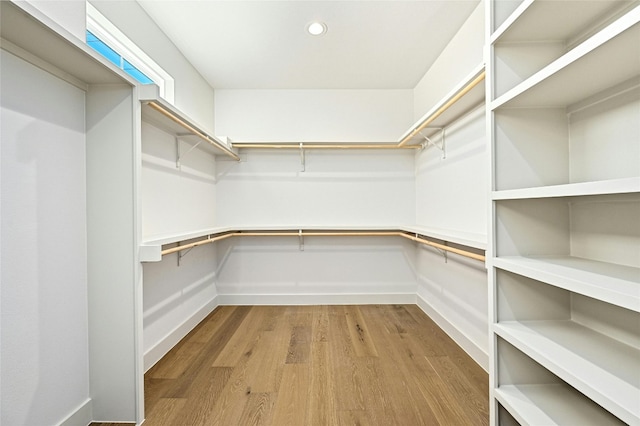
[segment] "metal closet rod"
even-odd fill
[[[227,155],[240,162],[240,157],[227,147],[215,140],[210,138],[210,137],[175,115],[160,104],[149,100],[148,105],[178,124],[187,130],[210,144],[223,151]]]
[[[436,119],[449,108],[459,100],[481,82],[485,79],[485,71],[483,71],[453,96],[444,104],[428,117],[408,135],[398,143],[397,147],[405,147],[405,144],[419,133]]]
[[[383,150],[388,149],[417,149],[422,147],[419,145],[415,145],[399,146],[394,143],[378,143],[380,144],[361,142],[342,143],[324,142],[304,142],[298,143],[276,142],[266,143],[268,142],[235,142],[231,144],[236,148],[263,149],[379,149]]]
[[[316,236],[398,236],[412,240],[438,249],[481,261],[485,262],[485,256],[480,254],[434,242],[416,235],[401,231],[307,231],[299,230],[297,231],[231,231],[227,233],[209,237],[195,242],[162,250],[161,254],[164,255],[173,253],[222,240],[232,237],[250,237],[273,236],[291,236],[295,237]]]

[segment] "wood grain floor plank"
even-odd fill
[[[243,425],[304,426],[331,425],[488,425],[488,376],[436,324],[413,305],[363,305],[365,306],[219,307],[145,375],[146,425]]]
[[[350,334],[353,347],[357,356],[362,357],[372,356],[373,357],[377,357],[378,355],[374,341],[371,337],[365,320],[358,306],[345,306],[345,314],[347,322],[347,326]]]
[[[154,416],[148,416],[144,423],[145,426],[176,426],[174,425],[182,424],[178,416],[178,414],[182,407],[186,404],[187,400],[183,398],[161,398],[156,405],[154,409]]]
[[[430,361],[426,358],[415,361],[421,374],[415,376],[415,382],[420,390],[432,411],[438,420],[439,424],[446,425],[470,425],[474,423],[466,415],[461,406],[467,401],[457,398],[451,394],[446,382],[442,379],[434,369]]]
[[[311,387],[310,374],[311,368],[309,364],[291,364],[283,366],[283,374],[281,384],[275,404],[274,411],[272,418],[272,424],[282,426],[298,426],[305,419],[310,398],[310,391]]]
[[[456,400],[461,400],[467,402],[459,405],[471,423],[477,425],[488,425],[488,408],[485,402],[489,396],[484,392],[480,392],[472,385],[470,381],[460,369],[447,355],[446,357],[432,357],[427,359],[435,371],[445,384],[449,390],[449,394],[456,395]]]
[[[232,367],[236,365],[247,352],[249,346],[253,345],[258,338],[260,331],[264,330],[263,326],[263,322],[265,318],[263,310],[253,309],[249,308],[249,312],[232,336],[222,349],[212,364],[215,367]]]
[[[194,381],[186,396],[186,402],[179,412],[178,417],[183,424],[193,426],[204,426],[209,424],[209,420],[213,414],[215,406],[231,376],[233,369],[226,367],[203,367],[203,371],[197,377]]]
[[[237,424],[240,425],[253,426],[270,425],[272,412],[275,399],[271,393],[251,393]]]
[[[211,366],[213,362],[230,339],[234,334],[250,310],[250,308],[244,307],[237,307],[225,322],[224,327],[220,327],[212,337],[210,341],[204,344],[202,352],[196,357],[186,367],[183,374],[177,378],[175,383],[171,390],[167,393],[167,397],[178,398],[185,397],[197,376],[205,369]],[[154,373],[150,371],[150,376],[154,378]]]
[[[309,407],[306,418],[305,425],[333,425],[337,424],[337,412],[335,408],[335,399],[334,384],[330,370],[328,342],[313,342],[311,349],[311,391]]]

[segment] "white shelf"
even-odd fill
[[[518,274],[615,305],[640,313],[640,268],[626,266],[573,257],[509,257],[494,258],[493,265],[498,268]]]
[[[611,194],[619,194],[640,192],[640,177],[614,179],[601,181],[576,183],[531,188],[497,191],[493,191],[492,196],[493,200],[531,199],[536,198],[546,198],[576,196],[602,195]]]
[[[562,384],[547,384],[543,385],[513,385],[501,386],[495,390],[496,399],[502,404],[517,421],[523,425],[595,425],[599,426],[612,425],[625,425],[620,420],[613,416],[569,386]]]
[[[630,424],[640,424],[640,350],[625,344],[571,321],[533,321],[529,322],[505,322],[494,325],[494,332],[553,373],[622,420]]]
[[[615,85],[631,79],[640,73],[640,55],[634,53],[628,46],[636,46],[640,37],[640,6],[595,35],[492,102],[490,106],[493,110],[503,107],[546,107],[557,106],[564,107],[578,102]]]
[[[447,241],[469,247],[484,250],[486,250],[487,244],[487,239],[486,235],[465,232],[454,230],[424,227],[422,226],[401,226],[400,229],[406,232],[417,234],[436,239]]]
[[[438,128],[446,128],[452,123],[483,103],[485,98],[485,84],[478,84],[449,107],[430,123],[428,127],[421,132],[429,137],[439,132]],[[417,128],[428,119],[437,112],[484,71],[484,64],[480,64],[448,94],[437,103],[402,135],[398,140],[398,143],[408,136]],[[419,134],[410,139],[408,144],[420,144],[426,141]]]
[[[230,232],[243,232],[252,231],[267,232],[290,231],[326,231],[383,232],[387,231],[396,232],[404,232],[412,234],[417,234],[462,245],[473,248],[486,250],[486,237],[482,235],[402,225],[320,225],[316,224],[292,225],[257,225],[243,225],[215,227],[181,233],[145,236],[139,248],[141,262],[153,262],[160,261],[162,257],[162,246]]]
[[[213,135],[202,126],[195,122],[188,116],[174,106],[167,102],[159,96],[159,88],[154,85],[145,85],[140,87],[139,95],[139,99],[142,104],[142,120],[159,128],[176,137],[180,137],[184,138],[188,137],[193,139],[195,144],[199,140],[205,142],[198,145],[214,155],[222,155],[232,157],[237,160],[239,159],[236,152],[230,146]],[[154,104],[158,108],[153,108]],[[163,112],[159,111],[159,107]]]
[[[524,0],[511,15],[490,37],[490,43],[503,42],[511,43],[518,42],[539,42],[569,40],[579,35],[585,28],[602,19],[635,2],[633,1],[597,1],[589,0],[579,1],[575,0],[569,1],[546,1]],[[544,25],[539,24],[544,21]]]

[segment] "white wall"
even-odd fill
[[[217,209],[217,224],[222,226],[241,225],[249,226],[290,225],[354,226],[412,224],[415,219],[415,188],[413,168],[414,151],[310,151],[305,154],[305,172],[301,171],[302,167],[300,153],[296,151],[264,151],[252,150],[242,155],[243,162],[218,162]]]
[[[7,425],[57,424],[89,399],[86,198],[85,160],[85,93],[3,51],[1,55],[2,91],[1,142],[2,243],[1,260],[1,372],[2,382],[0,423]]]
[[[86,0],[28,0],[26,1],[18,1],[18,3],[28,3],[37,9],[53,21],[72,34],[81,40],[85,41],[86,21]]]
[[[142,122],[142,135],[141,202],[143,238],[211,228],[215,225],[216,211],[216,165],[214,156],[198,148],[188,152],[195,142],[183,140],[179,141],[181,155],[180,168],[176,166],[177,145],[174,137],[150,124]],[[178,266],[177,254],[164,256],[161,262],[143,264],[143,278],[144,307],[143,330],[145,362],[145,371],[149,368],[217,306],[216,273],[216,250],[215,243],[207,246],[195,248],[185,255]]]
[[[395,142],[411,125],[412,104],[413,95],[411,90],[215,90],[216,114],[216,135],[226,136],[235,141],[288,141],[293,142],[318,141],[357,142],[361,141],[378,142]]]
[[[212,88],[187,60],[171,41],[158,27],[135,0],[109,1],[92,1],[91,4],[116,26],[134,43],[175,79],[175,106],[188,115],[207,130],[212,131],[214,127],[214,93]]]
[[[416,221],[418,225],[441,230],[444,234],[465,235],[471,234],[478,239],[486,238],[487,231],[488,173],[488,158],[484,107],[479,107],[445,129],[445,142],[446,158],[442,159],[442,152],[430,146],[416,156]],[[418,303],[448,334],[484,368],[488,370],[488,304],[487,273],[482,263],[450,254],[447,263],[440,254],[429,248],[420,248],[417,253]],[[483,60],[484,26],[484,5],[480,4],[414,90],[414,118],[419,118],[474,70]],[[441,143],[441,135],[437,134],[433,139],[437,144]]]
[[[180,167],[176,163],[178,149],[176,140],[173,136],[150,124],[142,122],[142,157],[141,186],[142,232],[143,238],[210,228],[215,225],[216,183],[216,164],[214,156],[198,148],[188,152],[198,140],[188,139],[178,141],[181,156]]]
[[[145,372],[152,366],[218,305],[216,283],[217,260],[215,243],[196,248],[185,255],[178,264],[177,254],[166,255],[161,262],[144,264],[144,308],[144,336]]]
[[[414,98],[413,119],[417,120],[433,107],[438,101],[448,93],[480,64],[484,62],[484,6],[484,1],[480,3],[440,55],[436,61],[429,69],[414,89]]]
[[[218,250],[220,272],[218,287],[221,303],[230,304],[306,304],[415,303],[416,281],[413,267],[414,245],[397,237],[306,237],[301,251],[298,237],[237,237],[220,242]]]
[[[217,208],[217,223],[222,226],[333,226],[337,227],[388,226],[415,222],[414,151],[305,151],[304,172],[299,151],[273,151],[247,150],[242,153],[242,162],[218,161]],[[347,238],[305,237],[304,250],[300,250],[298,238],[236,238],[219,243],[218,254],[220,267],[218,289],[222,303],[350,303],[415,301],[415,275],[413,271],[413,246],[395,238]],[[407,90],[290,90],[282,91],[216,90],[216,132],[238,140],[279,141],[395,141],[410,126],[412,93]]]

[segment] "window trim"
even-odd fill
[[[114,50],[130,63],[154,82],[159,88],[159,93],[162,98],[173,104],[174,100],[174,81],[173,77],[161,68],[158,64],[136,45],[123,33],[91,4],[87,1],[86,6],[86,14],[87,18],[86,29]]]

